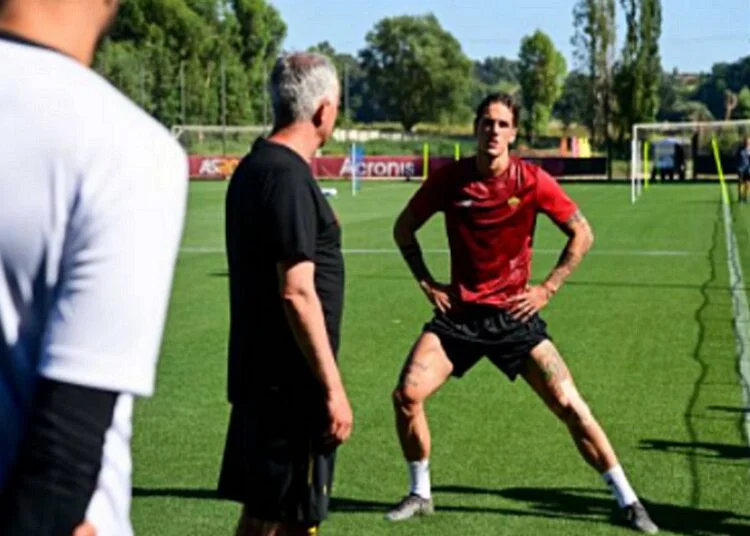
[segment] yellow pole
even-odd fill
[[[720,156],[718,145],[715,134],[712,134],[712,146],[716,165],[719,176],[720,183],[723,200],[729,206],[730,200],[728,190],[726,184],[722,166]]]
[[[644,181],[646,191],[649,187],[650,175],[648,163],[649,149],[649,142],[646,140],[644,140],[643,149],[643,167],[645,176]]]
[[[455,159],[456,161],[460,159],[460,147],[458,143],[456,143],[455,146]]]
[[[423,149],[423,171],[424,179],[427,179],[429,171],[429,145],[425,142]]]

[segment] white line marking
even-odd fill
[[[706,254],[702,252],[681,250],[593,250],[587,255],[600,256],[624,256],[647,257],[668,257],[701,256]],[[342,252],[348,255],[358,255],[396,254],[400,252],[396,248],[366,249],[343,249]],[[224,254],[224,248],[193,246],[186,246],[180,249],[180,253],[193,254]],[[559,255],[562,249],[534,249],[533,252],[537,254],[548,254]],[[449,253],[449,249],[423,249],[423,253],[445,254]]]
[[[744,405],[744,427],[746,440],[750,445],[750,412],[747,411],[750,406],[750,314],[742,269],[740,261],[739,251],[736,236],[733,230],[732,218],[726,194],[722,199],[727,251],[728,255],[727,259],[730,279],[730,287],[732,294],[735,339]]]

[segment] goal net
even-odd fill
[[[670,123],[643,123],[634,125],[631,144],[631,200],[634,204],[646,189],[655,184],[672,181],[718,180],[722,171],[727,180],[736,180],[736,164],[738,151],[744,143],[744,138],[750,135],[750,120],[731,120],[725,121]]]

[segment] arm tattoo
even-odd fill
[[[587,221],[580,211],[575,211],[577,212],[566,221],[565,227],[571,235],[556,265],[545,282],[545,286],[552,287],[553,292],[557,290],[577,267],[580,263],[591,245],[592,236],[590,228]],[[570,228],[576,224],[582,224],[578,226],[579,232]],[[579,231],[582,226],[584,231]]]
[[[577,210],[565,223],[566,226],[569,226],[573,224],[581,221],[585,219],[584,218],[580,210]]]
[[[417,242],[412,242],[412,243],[400,246],[400,251],[403,257],[415,278],[419,281],[428,281],[432,279],[429,271],[424,261],[421,248]]]

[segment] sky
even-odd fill
[[[569,69],[575,66],[570,41],[573,34],[572,0],[527,0],[513,2],[494,0],[269,0],[280,12],[287,25],[287,37],[284,43],[285,50],[302,50],[322,41],[329,41],[337,51],[355,54],[365,46],[365,36],[381,18],[392,16],[433,13],[444,27],[458,39],[466,55],[473,59],[481,59],[488,56],[504,56],[516,59],[522,37],[539,29],[548,34],[567,59]],[[708,72],[715,62],[731,62],[750,54],[750,0],[662,0],[663,20],[660,44],[663,69],[669,71],[676,69],[683,73]],[[618,44],[624,36],[624,21],[618,0]]]

